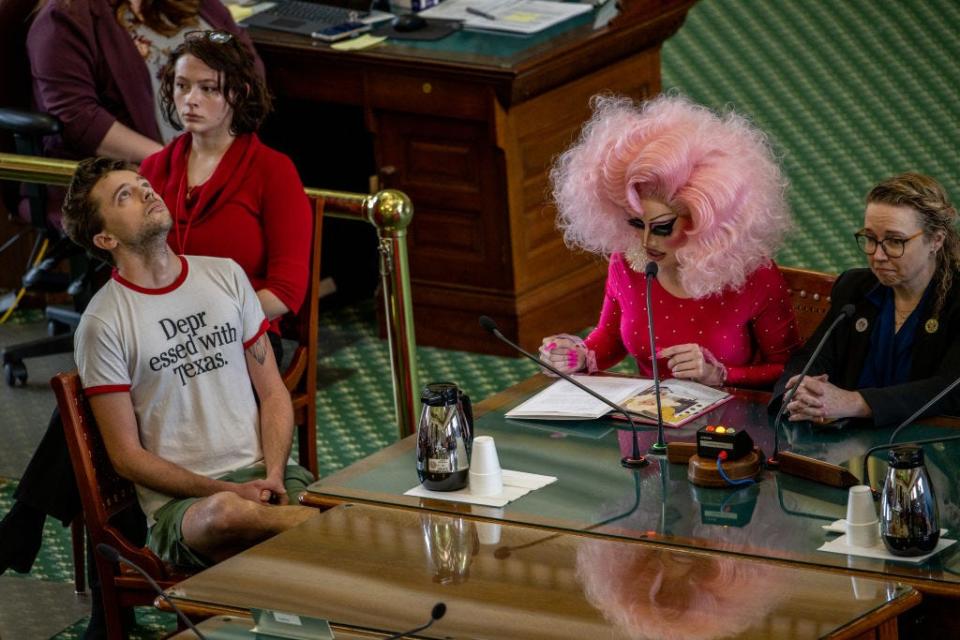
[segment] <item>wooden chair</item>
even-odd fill
[[[134,484],[118,475],[109,459],[97,425],[93,417],[76,372],[57,374],[51,381],[63,422],[66,438],[82,504],[87,532],[93,547],[105,543],[117,549],[119,553],[139,565],[151,575],[162,588],[167,588],[186,578],[189,574],[165,564],[150,549],[131,543],[112,522],[117,515],[138,502]],[[120,609],[151,604],[157,596],[148,583],[137,573],[125,566],[115,567],[111,562],[97,554],[96,563],[101,580],[102,598],[109,639],[120,640],[125,637]]]
[[[324,202],[321,198],[314,201],[315,211],[308,290],[303,305],[296,315],[288,315],[281,322],[281,331],[283,338],[297,342],[289,363],[282,373],[284,383],[290,393],[294,412],[294,422],[297,429],[298,459],[300,465],[308,469],[316,479],[318,472],[316,437],[316,391],[317,381],[316,368],[318,348],[318,301],[323,213]],[[85,590],[85,565],[83,515],[71,522],[75,587],[78,594]],[[56,385],[56,377],[50,383]],[[84,515],[88,510],[84,503]]]
[[[780,271],[786,280],[798,324],[799,333],[802,341],[806,342],[816,329],[827,313],[830,306],[830,295],[837,275],[809,270],[780,266]]]
[[[296,341],[297,345],[287,366],[282,373],[283,380],[291,396],[296,427],[300,465],[310,470],[314,477],[318,477],[318,467],[316,441],[316,411],[319,289],[322,228],[324,203],[323,199],[316,199],[311,255],[309,282],[305,300],[297,315],[288,314],[281,322],[281,333],[284,338]]]

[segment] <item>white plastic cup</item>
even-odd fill
[[[872,493],[869,487],[864,485],[857,485],[849,489],[846,522],[847,544],[851,546],[868,548],[876,545],[879,540],[879,523]]]
[[[477,436],[473,442],[469,475],[469,488],[472,495],[480,497],[499,495],[503,490],[502,468],[501,469],[494,439],[489,436]]]
[[[849,489],[846,520],[848,524],[857,525],[879,522],[872,493],[869,487],[865,485],[857,485]]]

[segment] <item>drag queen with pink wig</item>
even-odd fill
[[[712,385],[771,386],[800,342],[786,284],[771,258],[792,222],[784,196],[786,183],[764,133],[733,112],[721,116],[680,96],[661,96],[638,106],[626,98],[595,97],[594,113],[577,142],[559,158],[551,173],[558,224],[568,245],[609,258],[605,297],[598,325],[584,341],[567,334],[545,337],[540,355],[565,371],[595,371],[610,368],[629,354],[636,358],[641,375],[653,375],[647,325],[645,265],[652,260],[660,269],[652,288],[659,372],[666,377],[685,378]]]

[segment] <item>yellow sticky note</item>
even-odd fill
[[[253,14],[252,8],[248,6],[243,6],[235,4],[230,4],[228,7],[230,14],[235,22],[240,22]]]
[[[357,37],[332,44],[331,48],[344,51],[364,49],[378,44],[386,40],[386,36],[374,36],[367,34]]]
[[[503,17],[502,19],[509,22],[518,23],[531,23],[541,18],[540,14],[528,12],[514,12]]]

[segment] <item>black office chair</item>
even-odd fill
[[[19,193],[20,203],[16,194],[5,197],[9,211],[27,210],[30,225],[37,234],[21,284],[26,290],[38,293],[67,292],[73,299],[73,306],[49,306],[45,308],[48,336],[16,345],[5,347],[2,352],[4,375],[7,385],[24,384],[28,378],[24,359],[60,353],[70,353],[73,349],[73,332],[79,322],[81,313],[92,293],[92,282],[97,265],[82,249],[70,241],[48,217],[48,193],[45,185],[23,183]],[[57,119],[47,114],[0,108],[0,130],[12,133],[17,153],[36,156],[42,154],[42,138],[59,133],[61,125]],[[66,259],[70,264],[69,274],[57,268]]]
[[[26,383],[27,371],[23,359],[73,351],[72,331],[79,321],[80,311],[91,294],[91,266],[83,251],[71,243],[48,215],[48,190],[44,185],[22,184],[7,182],[0,185],[4,205],[13,217],[20,217],[25,227],[6,242],[0,250],[10,247],[32,230],[37,234],[22,280],[27,291],[42,293],[67,292],[73,296],[74,304],[69,307],[47,307],[46,312],[49,337],[3,348],[2,358],[6,383],[11,386]],[[5,61],[0,77],[0,93],[4,100],[0,113],[0,150],[35,156],[42,155],[43,137],[59,134],[61,123],[50,115],[30,111],[31,85],[25,41],[36,0],[0,0],[0,50]],[[57,266],[68,258],[71,262],[70,274],[59,270]],[[14,303],[15,295],[0,302],[0,309],[4,310]]]

